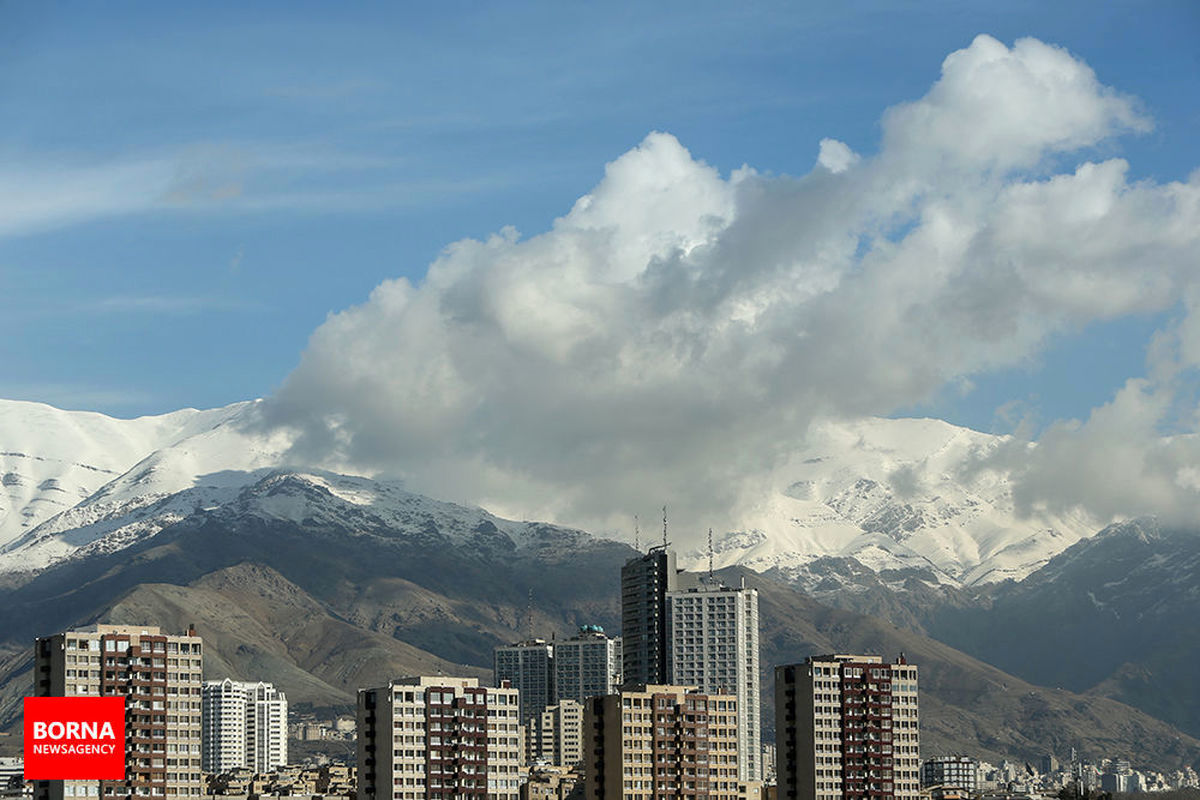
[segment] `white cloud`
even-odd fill
[[[321,147],[252,143],[206,143],[124,158],[90,159],[84,157],[28,153],[0,160],[0,236],[36,233],[97,220],[152,214],[246,213],[282,210],[317,212],[393,209],[440,202],[449,197],[491,189],[512,180],[502,175],[474,176],[463,180],[417,178],[407,174],[404,159],[332,151]]]
[[[1083,162],[1060,174],[1048,173],[1053,161],[1147,124],[1130,100],[1099,84],[1088,67],[1061,50],[1027,38],[1010,49],[983,35],[944,62],[942,76],[925,97],[886,112],[880,153],[862,160],[834,139],[821,142],[818,168],[802,178],[766,177],[746,167],[724,178],[667,134],[656,133],[607,166],[603,180],[547,232],[527,239],[508,229],[484,241],[463,240],[448,247],[419,286],[400,279],[380,285],[363,305],[335,314],[314,333],[300,365],[269,404],[273,420],[299,429],[301,449],[407,477],[415,489],[482,503],[502,512],[602,527],[668,502],[683,527],[722,526],[784,477],[773,473],[820,416],[886,413],[928,398],[949,382],[966,386],[970,375],[1025,360],[1056,333],[1095,320],[1170,306],[1195,276],[1200,247],[1200,179],[1165,185],[1129,182],[1124,161]],[[1061,432],[1102,431],[1101,440],[1116,444],[1118,429],[1149,438],[1154,426],[1130,427],[1154,390],[1135,385],[1093,424]],[[1190,491],[1188,482],[1141,462],[1147,480]],[[1067,493],[1063,502],[1086,503],[1085,492]],[[1031,491],[1022,503],[1048,502]]]
[[[855,163],[860,160],[859,156],[850,149],[848,145],[838,140],[826,138],[820,141],[818,158],[817,163],[835,174],[843,172]]]

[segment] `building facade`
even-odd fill
[[[731,694],[708,694],[689,687],[662,685],[631,686],[615,694],[588,700],[584,716],[585,797],[589,800],[658,800],[662,798],[707,798],[711,800],[735,800],[739,794],[738,766],[737,699]]]
[[[879,656],[838,654],[808,658],[804,663],[776,667],[776,736],[778,797],[783,800],[916,800],[919,794],[919,729],[917,668],[902,657],[892,664],[884,664]]]
[[[203,689],[203,771],[217,774],[240,768],[247,768],[261,774],[288,763],[287,741],[288,733],[286,695],[271,684],[263,682],[242,682],[226,680],[205,682]]]
[[[920,766],[920,784],[922,788],[941,787],[961,789],[970,794],[976,793],[979,789],[978,780],[979,761],[967,756],[940,756],[925,760]]]
[[[695,686],[704,692],[735,695],[738,701],[739,777],[742,781],[761,781],[761,711],[759,659],[758,594],[754,588],[730,588],[705,578],[694,587],[667,593],[668,675],[673,684]]]
[[[478,679],[441,676],[423,676],[396,680],[383,687],[359,690],[357,705],[358,754],[358,800],[518,800],[522,744],[518,690],[509,687],[493,688],[479,686]]]
[[[502,685],[506,682],[519,691],[520,701],[520,719],[523,725],[555,701],[555,679],[554,646],[542,639],[530,639],[514,644],[495,648],[493,669],[496,683]]]
[[[679,588],[675,553],[665,546],[653,548],[643,556],[629,560],[622,568],[621,575],[623,681],[630,685],[664,684],[668,682],[668,658],[666,616],[666,594]]]
[[[530,719],[525,728],[526,735],[525,762],[529,764],[548,765],[571,768],[580,764],[583,756],[582,742],[583,732],[583,704],[567,699],[546,708],[538,715]]]
[[[605,635],[602,627],[592,625],[582,627],[577,635],[568,640],[553,642],[554,688],[554,698],[556,702],[571,700],[581,704],[591,697],[604,696],[613,693],[622,684],[622,641],[620,637],[612,638]]]
[[[35,640],[34,696],[123,696],[126,701],[126,775],[124,781],[36,781],[34,793],[38,800],[71,800],[75,798],[164,797],[197,796],[203,794],[201,740],[202,639],[191,630],[185,635],[164,635],[158,627],[97,624]]]

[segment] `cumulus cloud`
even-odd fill
[[[825,138],[820,141],[817,163],[835,174],[843,172],[859,160],[859,156],[850,149],[848,145],[835,139]]]
[[[418,286],[402,279],[381,284],[364,304],[333,315],[314,333],[300,364],[268,405],[270,421],[297,429],[299,457],[336,459],[405,478],[419,491],[481,503],[502,513],[606,528],[668,501],[677,520],[698,530],[736,520],[739,508],[788,481],[776,472],[818,417],[882,414],[928,399],[946,384],[969,385],[967,376],[1022,362],[1055,334],[1096,320],[1171,306],[1194,279],[1200,246],[1200,177],[1185,183],[1130,182],[1123,160],[1088,161],[1080,150],[1150,126],[1133,101],[1100,84],[1088,66],[1063,50],[1026,38],[1009,47],[982,35],[944,61],[941,77],[924,97],[886,111],[879,153],[862,159],[833,138],[821,141],[816,169],[801,177],[768,177],[747,167],[723,176],[666,133],[655,133],[608,165],[599,184],[546,232],[525,239],[512,229],[449,245]],[[1118,419],[1134,397],[1113,401]],[[1093,424],[1062,432],[1064,440]]]

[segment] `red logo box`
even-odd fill
[[[24,777],[29,780],[125,780],[125,699],[121,697],[25,697],[24,702]]]

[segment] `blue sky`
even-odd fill
[[[746,163],[763,173],[803,176],[813,168],[821,138],[834,137],[866,157],[879,150],[883,110],[926,93],[946,56],[986,32],[1007,44],[1024,35],[1064,47],[1094,69],[1100,82],[1137,98],[1154,130],[1102,143],[1087,157],[1128,159],[1130,180],[1183,181],[1200,163],[1194,134],[1200,129],[1200,6],[1195,3],[952,3],[740,4],[463,3],[351,6],[322,3],[235,4],[4,4],[0,15],[0,396],[127,416],[217,405],[272,394],[299,362],[309,337],[329,314],[363,302],[381,281],[403,276],[418,284],[441,248],[466,237],[482,239],[510,224],[527,236],[544,231],[600,180],[606,165],[656,130],[668,132],[724,176]],[[970,376],[972,391],[949,389],[895,412],[928,414],[986,430],[1004,428],[1015,414],[1039,421],[1085,416],[1143,368],[1147,343],[1175,312],[1156,310],[1085,323],[1016,364]]]

